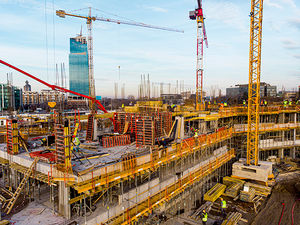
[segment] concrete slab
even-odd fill
[[[259,162],[259,166],[249,165],[245,165],[246,160],[244,159],[234,163],[232,166],[232,175],[235,176],[244,178],[258,181],[267,182],[268,178],[268,176],[272,174],[272,162],[260,161]]]

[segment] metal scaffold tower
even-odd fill
[[[262,29],[263,5],[263,0],[251,0],[250,25],[250,41],[249,64],[249,75],[248,98],[248,118],[247,141],[247,164],[258,165],[259,124],[260,86],[261,60],[261,51]]]

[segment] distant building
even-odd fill
[[[57,103],[61,101],[64,101],[65,96],[64,95],[64,94],[58,91],[54,90],[41,90],[40,94],[39,95],[39,103],[41,104],[51,102],[57,102]]]
[[[39,94],[38,92],[28,91],[24,91],[23,94],[23,104],[26,105],[35,105],[39,104]]]
[[[29,91],[30,93],[31,89],[31,86],[27,80],[26,79],[25,86],[23,88],[24,93],[25,92]]]
[[[74,38],[70,38],[70,44],[69,65],[69,82],[70,90],[86,95],[89,95],[89,80],[88,49],[87,44],[86,37],[84,37],[80,34]]]
[[[183,100],[183,96],[179,94],[161,94],[161,97],[164,104],[168,104],[171,105],[173,104],[178,105],[183,103],[184,102]]]
[[[235,98],[247,98],[248,96],[248,84],[238,84],[234,87],[226,88],[226,97]],[[277,87],[264,82],[261,82],[260,85],[260,97],[276,97],[277,95]]]
[[[0,84],[0,110],[17,110],[21,108],[22,108],[23,104],[22,100],[22,89],[11,85],[5,84]]]

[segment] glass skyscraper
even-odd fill
[[[88,71],[89,73],[88,66],[88,50],[86,38],[81,35],[78,35],[78,36],[74,38],[70,38],[70,44],[69,65],[69,82],[70,90],[86,95],[89,95],[89,82]]]

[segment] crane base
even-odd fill
[[[246,161],[245,159],[240,159],[239,161],[234,163],[232,166],[232,176],[238,177],[242,177],[246,179],[254,180],[263,182],[267,182],[270,175],[272,175],[272,164],[271,162],[263,161],[259,161],[259,165],[258,166],[252,165],[245,165]]]

